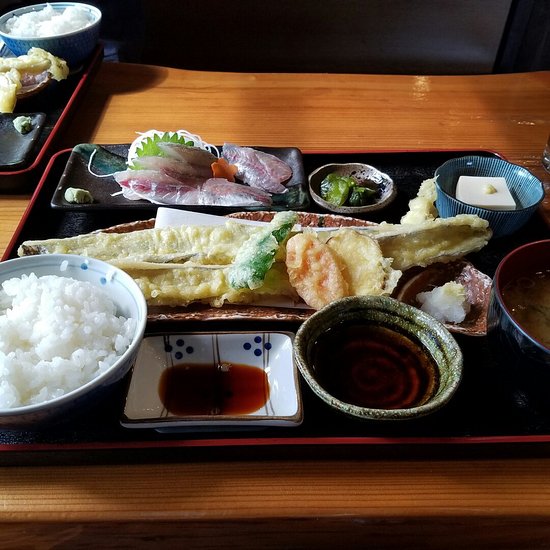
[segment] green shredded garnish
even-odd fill
[[[297,220],[297,214],[293,212],[278,212],[265,230],[251,237],[239,251],[232,266],[228,270],[228,282],[234,289],[242,289],[246,288],[255,289],[263,285],[266,274],[272,266],[277,252],[281,244],[285,242]]]

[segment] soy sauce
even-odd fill
[[[347,403],[368,408],[391,409],[409,408],[423,404],[436,392],[439,382],[437,369],[431,357],[422,346],[405,335],[392,329],[376,325],[360,324],[342,324],[326,332],[313,345],[313,365],[319,377],[319,382],[331,395]]]
[[[220,365],[196,363],[185,363],[172,366],[164,370],[159,381],[159,396],[164,406],[168,412],[178,416],[201,415],[243,415],[252,413],[265,405],[269,397],[269,384],[266,373],[263,369],[249,365],[225,363]]]

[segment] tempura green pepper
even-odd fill
[[[229,269],[227,275],[229,284],[236,289],[242,289],[246,288],[255,289],[261,287],[267,273],[274,263],[275,256],[280,246],[288,237],[297,220],[297,215],[293,212],[278,212],[263,232],[259,233],[252,237],[246,242],[237,255],[233,264]]]

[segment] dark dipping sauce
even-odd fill
[[[180,416],[211,415],[245,415],[253,412],[265,405],[269,397],[269,384],[266,373],[263,369],[249,365],[224,363],[220,365],[197,363],[185,363],[169,367],[163,371],[159,383],[159,396],[164,406],[169,413]]]
[[[396,330],[371,324],[342,324],[323,334],[313,345],[313,367],[317,374],[320,385],[328,392],[336,398],[347,403],[362,407],[380,409],[398,409],[415,407],[425,403],[437,390],[439,383],[438,371],[432,358],[422,346]]]

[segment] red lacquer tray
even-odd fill
[[[18,102],[16,106],[16,112],[28,113],[33,112],[45,113],[44,126],[34,146],[30,149],[21,163],[13,167],[0,167],[0,193],[26,193],[33,189],[39,180],[54,150],[56,139],[63,128],[70,119],[89,84],[92,80],[103,59],[103,47],[99,45],[80,70],[68,76],[66,80],[59,82],[54,81],[43,91],[27,99]]]
[[[298,427],[271,427],[254,431],[236,431],[161,433],[151,429],[127,429],[119,425],[127,386],[123,383],[109,402],[100,404],[88,414],[63,425],[36,432],[18,432],[0,431],[0,461],[11,463],[51,461],[145,460],[149,458],[166,460],[200,456],[207,459],[297,456],[354,456],[386,454],[437,454],[481,452],[546,452],[550,444],[550,376],[525,369],[510,369],[499,362],[486,337],[474,337],[455,334],[465,357],[464,379],[452,402],[440,411],[422,419],[400,422],[365,422],[342,416],[329,409],[302,383],[304,422]],[[70,236],[126,222],[150,219],[154,213],[149,206],[143,210],[68,211],[51,208],[50,202],[70,154],[68,149],[55,154],[50,161],[3,259],[15,257],[17,248],[23,240]],[[364,162],[375,166],[390,175],[398,185],[398,197],[389,209],[371,220],[397,222],[407,209],[408,201],[415,196],[421,181],[432,176],[437,166],[450,158],[470,154],[496,155],[486,151],[444,151],[371,153],[367,151],[350,153],[303,153],[305,174],[327,162]],[[296,330],[300,321],[277,321],[275,316],[272,320],[222,319],[205,322],[193,319],[152,323],[148,332],[164,332],[214,330]],[[548,229],[541,217],[536,216],[520,232],[506,239],[492,241],[485,249],[467,258],[491,277],[499,261],[508,251],[526,242],[548,236]]]

